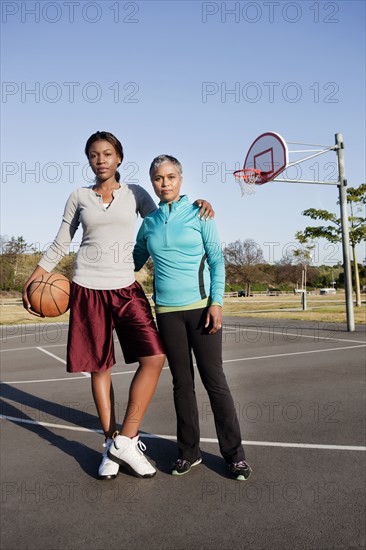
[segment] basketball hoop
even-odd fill
[[[239,185],[241,190],[241,194],[242,196],[256,193],[255,192],[255,186],[256,182],[260,179],[261,174],[261,170],[257,169],[249,168],[246,168],[233,172],[236,181]]]
[[[240,187],[242,196],[255,193],[255,186],[264,184],[273,180],[279,174],[285,170],[288,165],[288,151],[286,143],[280,135],[274,132],[267,132],[262,134],[254,140],[247,153],[241,170],[237,170],[233,174]]]

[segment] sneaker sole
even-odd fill
[[[111,480],[116,478],[119,472],[119,466],[116,462],[112,461],[109,461],[113,463],[105,466],[107,465],[104,465],[106,470],[108,471],[108,469],[113,472],[117,467],[117,471],[114,473],[108,473],[102,474],[104,473],[99,473],[101,471],[103,471],[102,464],[99,468],[98,471],[98,478],[100,480]],[[112,464],[113,464],[113,468],[111,468]]]
[[[246,478],[244,475],[240,474],[236,477],[234,476],[236,475],[231,474],[234,479],[240,481],[245,481],[249,478],[253,471],[251,468]]]
[[[102,481],[105,480],[111,480],[116,479],[116,478],[118,474],[112,474],[110,475],[98,475],[98,479]]]
[[[184,472],[179,472],[176,470],[172,470],[172,475],[177,476],[181,476],[186,474],[190,472],[192,468],[193,467],[198,465],[203,462],[201,457],[200,459],[198,459],[193,463],[191,464],[191,468]]]
[[[124,467],[132,474],[136,477],[143,478],[151,478],[155,476],[156,474],[156,469],[153,473],[149,474],[141,474],[134,470],[132,466],[131,466],[126,462],[110,453],[110,451],[108,451],[108,457],[113,461]]]

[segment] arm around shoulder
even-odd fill
[[[136,202],[137,206],[137,211],[143,219],[144,218],[156,210],[157,208],[156,204],[149,193],[145,189],[139,185],[130,186],[130,188],[135,195]]]
[[[150,254],[147,247],[147,243],[144,235],[145,223],[143,222],[136,237],[136,241],[133,252],[133,257],[135,265],[135,272],[139,271],[145,264],[149,258]]]

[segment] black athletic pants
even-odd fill
[[[212,410],[221,453],[227,463],[245,460],[244,450],[241,444],[241,434],[233,400],[222,367],[222,330],[210,336],[204,326],[207,309],[197,309],[157,314],[157,320],[158,328],[165,347],[173,380],[174,401],[177,418],[177,440],[180,458],[193,462],[201,455],[199,444],[200,439],[199,422],[199,417],[195,392],[192,350],[195,356],[198,370],[203,384],[208,394]]]

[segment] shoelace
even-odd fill
[[[138,457],[136,457],[139,462],[145,466],[147,465],[151,466],[147,459],[146,458],[143,452],[144,451],[146,450],[146,446],[142,441],[138,439],[136,443],[136,447],[138,452]]]
[[[136,444],[140,451],[142,452],[146,451],[146,446],[139,438]]]
[[[184,459],[177,459],[175,463],[175,464],[178,468],[184,466],[185,463],[189,463],[190,462]]]
[[[239,468],[246,468],[248,467],[247,463],[244,460],[234,463],[233,464],[234,467]]]
[[[136,446],[143,457],[143,452],[146,451],[146,446],[139,438],[136,443]],[[103,445],[107,450],[111,445],[114,439],[115,435],[118,435],[118,431],[113,434],[111,441],[110,439],[106,440],[105,441]]]

